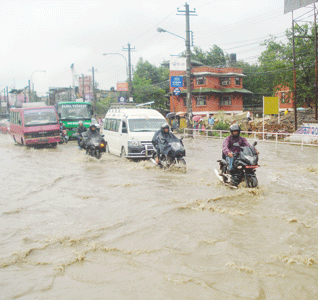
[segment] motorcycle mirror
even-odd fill
[[[255,142],[251,145],[256,146],[257,145],[257,141],[253,141]]]

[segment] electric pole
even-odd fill
[[[296,76],[296,64],[295,59],[296,61],[295,48],[295,31],[294,27],[293,10],[292,13],[292,20],[293,18],[292,24],[292,28],[293,46],[293,78],[294,92],[293,90],[294,98],[294,108],[295,126],[295,131],[297,131],[297,93]]]
[[[189,11],[189,6],[186,2],[185,4],[185,11],[182,11],[178,9],[178,12],[182,12],[185,13],[186,19],[186,37],[185,41],[186,47],[186,77],[187,97],[186,102],[188,119],[187,117],[187,128],[190,129],[192,128],[192,102],[191,81],[191,61],[190,54],[191,56],[190,43],[190,13],[194,13],[197,11]],[[189,134],[192,134],[192,131],[189,131]]]
[[[94,85],[92,85],[93,101],[93,114],[96,119],[96,100],[95,87],[94,72],[94,67],[92,67],[92,82],[93,80],[92,84]]]
[[[123,46],[123,50],[127,50],[128,52],[128,97],[131,97],[132,96],[132,92],[131,77],[132,74],[131,69],[131,50],[135,50],[135,46],[134,48],[131,48],[130,43],[128,43],[128,48],[124,48]]]

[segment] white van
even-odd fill
[[[104,138],[106,142],[106,150],[113,154],[123,157],[132,158],[149,158],[152,156],[154,149],[151,141],[155,132],[159,130],[162,124],[166,122],[166,120],[161,113],[149,107],[151,106],[140,106],[133,104],[117,104],[111,106],[111,108],[107,111],[104,122],[103,130]]]

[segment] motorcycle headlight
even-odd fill
[[[172,145],[171,146],[174,151],[176,151],[180,149],[181,147],[181,143],[179,142],[174,142],[170,144]]]
[[[130,140],[128,142],[128,146],[131,147],[143,146],[142,145],[140,141]]]

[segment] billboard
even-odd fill
[[[186,71],[186,58],[182,57],[171,57],[170,60],[170,71]]]
[[[117,85],[117,91],[128,91],[128,82],[118,82]]]
[[[284,0],[284,12],[285,14],[292,11],[308,5],[317,1],[315,0]]]
[[[264,115],[267,114],[278,114],[279,112],[279,102],[278,97],[264,97],[263,100],[264,108],[263,113],[264,111]]]

